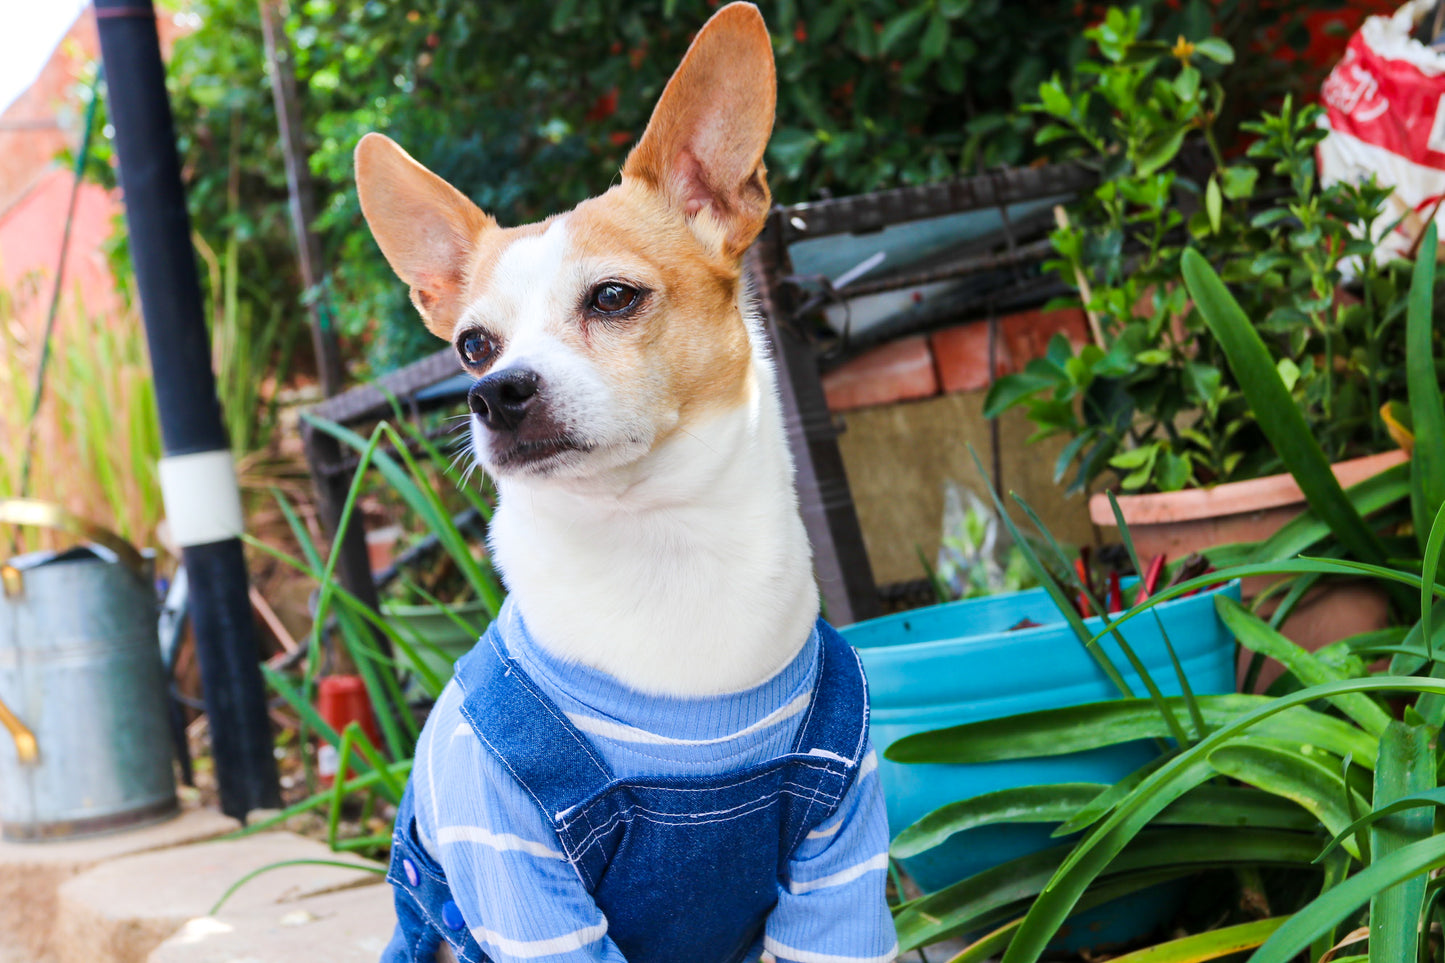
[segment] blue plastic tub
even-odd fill
[[[872,711],[872,738],[878,752],[891,835],[945,804],[1006,788],[1074,782],[1113,783],[1139,768],[1158,753],[1149,740],[1061,756],[968,765],[903,765],[880,758],[889,745],[906,735],[965,723],[1111,699],[1120,695],[1079,641],[1042,588],[924,608],[851,625],[839,630],[859,651],[867,671]],[[1235,691],[1235,641],[1215,614],[1214,597],[1222,593],[1238,601],[1239,582],[1155,607],[1195,694],[1223,694]],[[942,846],[904,862],[905,869],[925,891],[934,891],[973,874],[1060,842],[1050,838],[1053,825],[1001,825],[960,832]],[[1155,619],[1146,614],[1125,624],[1121,631],[1166,696],[1182,691]],[[1146,933],[1173,909],[1169,899],[1150,909],[1133,898],[1128,918],[1109,923],[1090,918],[1088,938],[1065,941],[1072,946],[1123,942]],[[1138,696],[1146,691],[1111,637],[1101,644]],[[1025,619],[1044,624],[1033,628],[1008,631]],[[1085,622],[1095,633],[1103,626],[1097,617]]]

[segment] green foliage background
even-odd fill
[[[319,224],[330,274],[329,299],[345,337],[365,336],[368,360],[378,369],[406,362],[434,347],[364,228],[351,183],[351,151],[362,133],[382,130],[508,225],[566,209],[610,183],[674,66],[718,0],[560,0],[551,4],[426,0],[411,2],[293,0],[287,23],[318,194]],[[1020,110],[1049,75],[1068,72],[1086,49],[1082,28],[1094,15],[1073,0],[931,0],[907,4],[885,0],[761,0],[773,36],[780,81],[778,119],[768,158],[773,192],[784,203],[930,181],[1033,158],[1034,117]],[[169,64],[171,92],[196,231],[218,249],[234,233],[242,258],[239,298],[264,318],[275,304],[295,305],[293,331],[303,337],[302,298],[287,220],[285,179],[256,0],[194,0],[183,5],[200,27],[176,42]],[[1142,0],[1149,31],[1161,37],[1247,34],[1265,23],[1284,30],[1301,9],[1323,4],[1281,0],[1262,12],[1258,2],[1193,0],[1178,5]],[[1239,77],[1257,96],[1299,79],[1240,70]],[[104,142],[92,167],[99,179],[113,179]]]

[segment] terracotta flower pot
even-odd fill
[[[1305,498],[1292,476],[1286,473],[1251,480],[1177,492],[1115,496],[1142,561],[1163,553],[1173,560],[1215,546],[1266,539],[1306,508]],[[1357,633],[1382,628],[1388,624],[1388,599],[1373,582],[1337,582],[1309,593],[1282,627],[1285,636],[1312,650]],[[1349,487],[1407,460],[1406,453],[1396,450],[1333,464],[1332,469],[1342,486]],[[1089,502],[1090,518],[1099,527],[1114,528],[1116,522],[1106,493],[1092,496]],[[1244,580],[1244,598],[1251,599],[1272,582],[1268,576]],[[1260,678],[1265,686],[1278,672],[1278,668]]]

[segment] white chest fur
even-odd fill
[[[788,664],[805,641],[819,609],[807,536],[798,513],[792,470],[770,364],[760,356],[754,360],[749,402],[675,435],[635,466],[583,483],[500,482],[501,502],[491,528],[491,550],[535,638],[554,653],[608,673],[638,691],[675,696],[703,696],[743,690],[762,682]]]

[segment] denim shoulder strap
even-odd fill
[[[820,618],[816,624],[820,639],[818,678],[813,697],[797,735],[793,752],[829,758],[855,766],[859,763],[867,741],[869,712],[866,682],[861,662],[856,653],[837,631]]]
[[[584,798],[588,798],[614,780],[610,768],[584,736],[507,653],[494,621],[477,645],[456,666],[456,678],[464,694],[461,713],[482,742],[523,787],[549,821]]]

